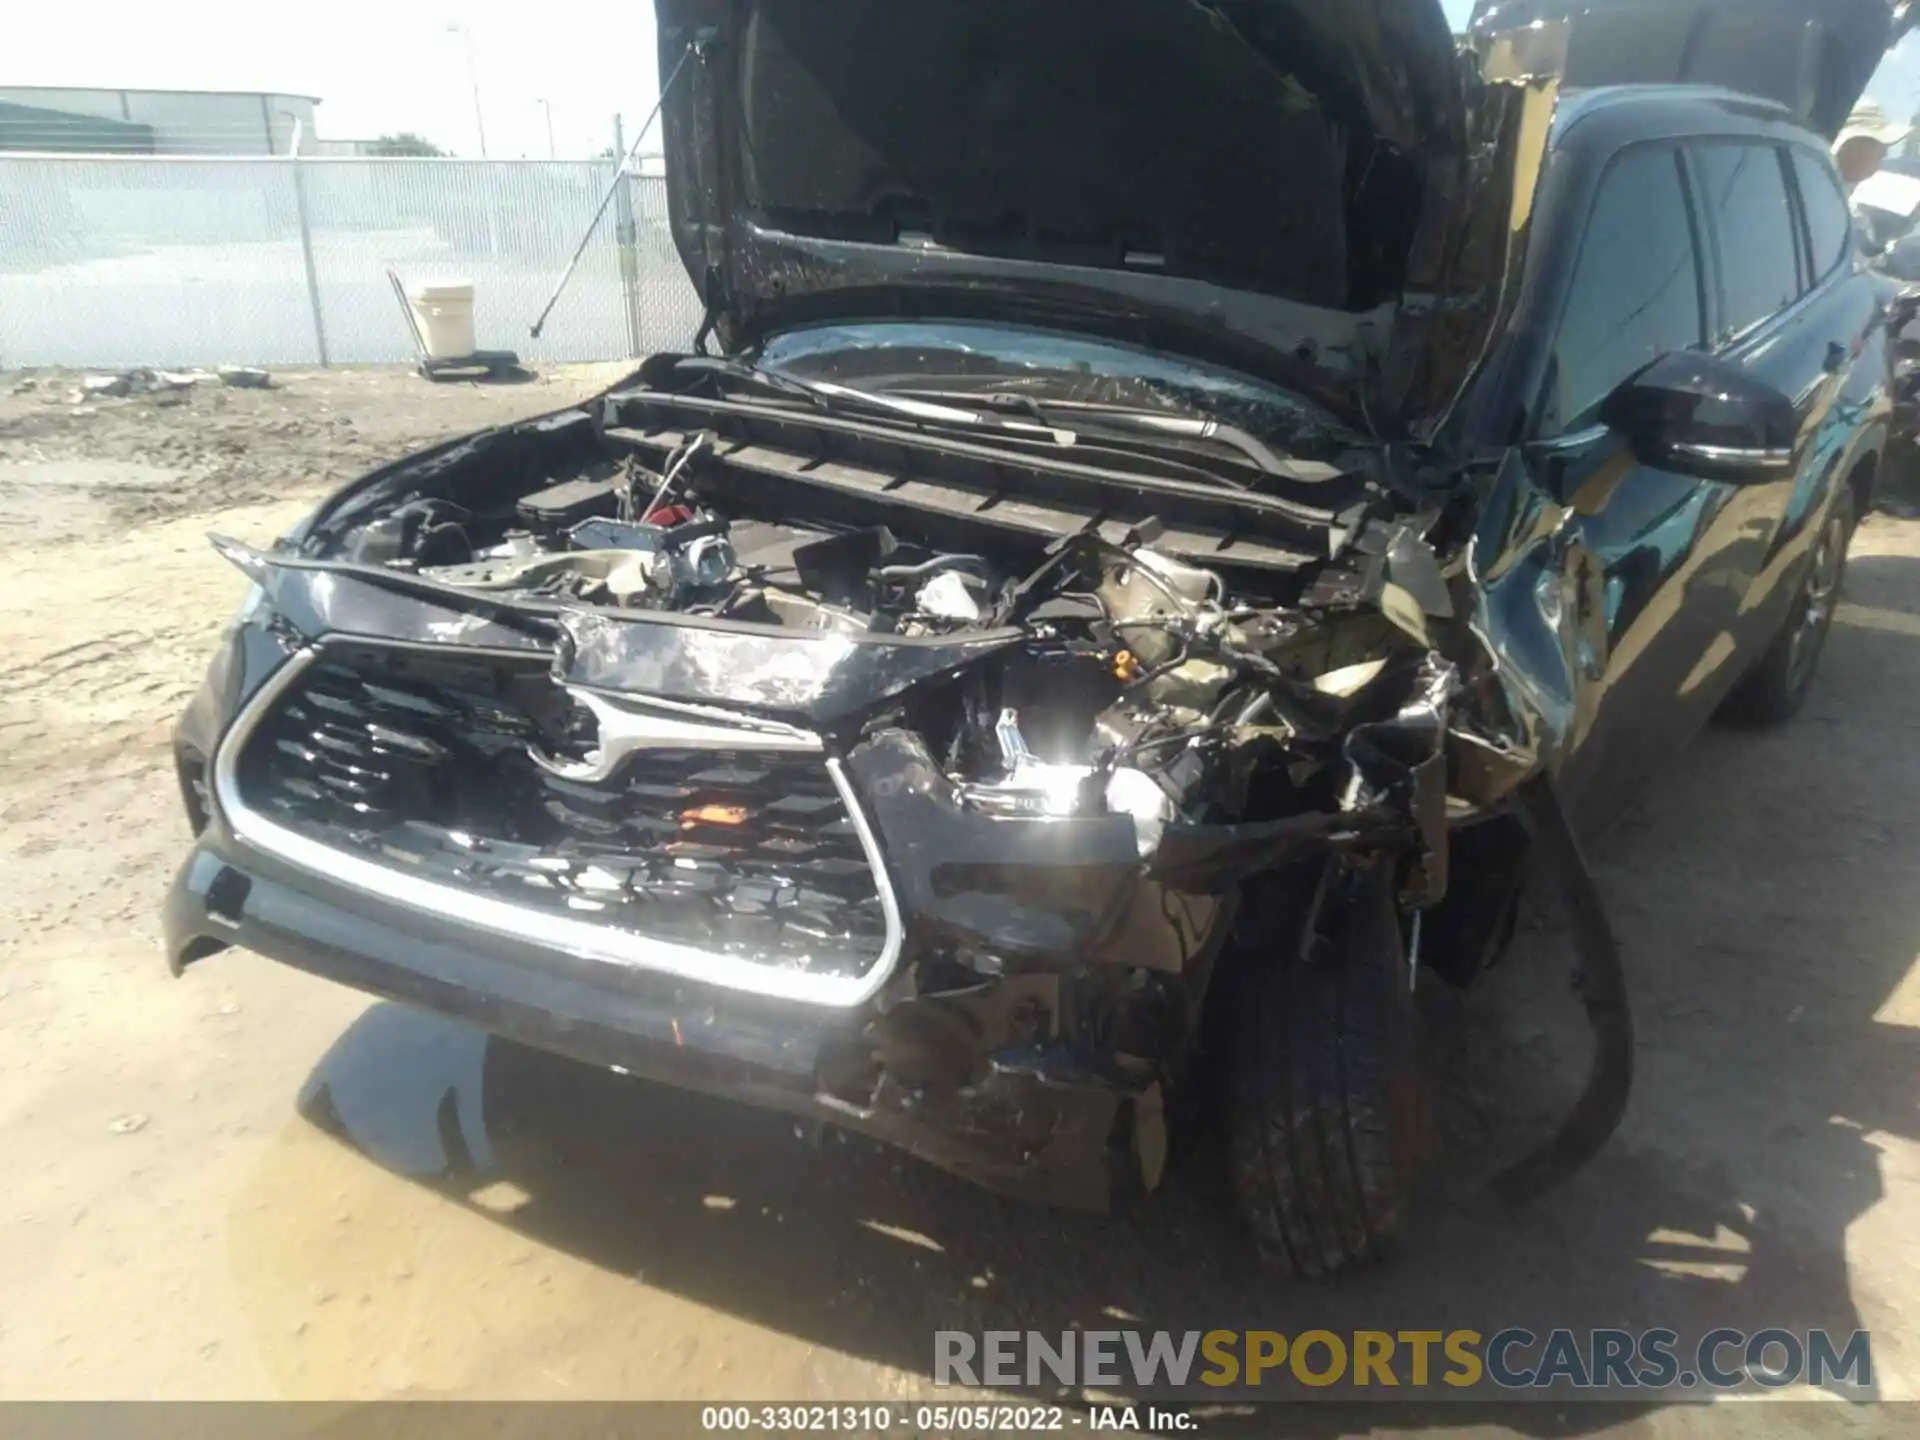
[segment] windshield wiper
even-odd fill
[[[775,372],[758,370],[741,362],[722,357],[693,355],[676,357],[671,364],[671,372],[691,372],[707,374],[744,385],[803,400],[816,409],[825,410],[830,408],[823,397],[809,385]]]
[[[915,390],[870,391],[823,380],[807,380],[720,357],[679,358],[673,369],[707,373],[744,386],[801,399],[820,410],[864,412],[924,426],[987,430],[1022,440],[1071,448],[1085,435],[1110,438],[1122,431],[1182,442],[1213,442],[1235,451],[1260,472],[1288,480],[1311,482],[1332,479],[1339,471],[1320,462],[1288,460],[1243,428],[1210,418],[1067,401],[1042,402],[1024,393]],[[1247,491],[1253,484],[1207,471],[1208,478]],[[1025,422],[1008,417],[1010,409],[1029,417]]]
[[[936,399],[967,398],[998,410],[1018,409],[1049,428],[1083,431],[1127,431],[1164,436],[1178,440],[1216,442],[1236,451],[1263,472],[1283,478],[1307,481],[1330,479],[1335,470],[1317,462],[1288,460],[1245,429],[1215,419],[1075,401],[1040,401],[1031,395],[1015,392],[967,393],[916,389],[904,393]]]
[[[915,398],[908,395],[871,392],[823,380],[803,380],[784,373],[762,369],[720,357],[689,356],[679,359],[673,369],[697,371],[804,400],[821,410],[864,410],[902,419],[930,424],[990,429],[1070,445],[1075,440],[1074,431],[1042,420],[1034,425],[1013,421],[998,413]]]

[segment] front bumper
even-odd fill
[[[754,996],[573,957],[353,892],[241,846],[214,821],[186,857],[164,906],[165,943],[173,972],[232,944],[370,993],[453,1016],[520,1043],[660,1082],[839,1125],[884,1141],[972,1181],[1030,1201],[1102,1210],[1129,1167],[1153,1184],[1164,1149],[1158,1086],[1089,1073],[1050,1029],[1063,1001],[1060,977],[1032,975],[988,981],[969,988],[840,1011]]]
[[[294,662],[275,608],[256,607],[231,628],[174,738],[184,803],[197,837],[165,904],[165,941],[173,973],[233,945],[377,995],[438,1011],[539,1049],[866,1133],[990,1188],[1045,1203],[1104,1209],[1116,1184],[1154,1186],[1164,1164],[1163,1090],[1189,1050],[1213,961],[1234,920],[1233,896],[1175,890],[1143,873],[1127,816],[1020,825],[975,815],[942,798],[936,770],[914,737],[889,731],[845,756],[847,780],[864,802],[900,912],[900,945],[871,992],[825,1004],[715,983],[709,976],[627,964],[463,917],[460,907],[422,904],[353,884],[343,867],[273,850],[229,823],[213,764],[249,706]]]

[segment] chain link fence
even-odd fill
[[[615,359],[688,346],[701,311],[669,237],[664,180],[632,175],[594,230],[587,251],[538,340],[527,332],[588,225],[613,173],[611,162],[414,159],[244,159],[0,156],[0,367],[290,365],[402,362],[415,358],[412,337],[385,273],[392,266],[406,283],[460,278],[475,285],[475,340],[482,349],[511,349],[535,363]],[[622,234],[631,256],[622,266]]]

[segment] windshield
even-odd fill
[[[1286,391],[1238,373],[1163,353],[1077,335],[994,324],[875,322],[805,328],[769,339],[757,358],[758,368],[803,381],[829,381],[865,390],[1021,395],[1044,404],[1101,406],[1209,419],[1237,427],[1295,456],[1328,457],[1359,439],[1327,412]]]

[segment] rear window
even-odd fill
[[[1722,313],[1719,340],[1731,340],[1772,317],[1799,298],[1800,284],[1797,246],[1781,151],[1771,146],[1726,143],[1700,146],[1695,152],[1702,179],[1702,206],[1715,225],[1721,264]]]
[[[1850,251],[1853,230],[1848,205],[1828,164],[1821,158],[1808,151],[1796,149],[1791,152],[1805,210],[1811,243],[1812,271],[1815,281],[1823,279],[1844,260]]]

